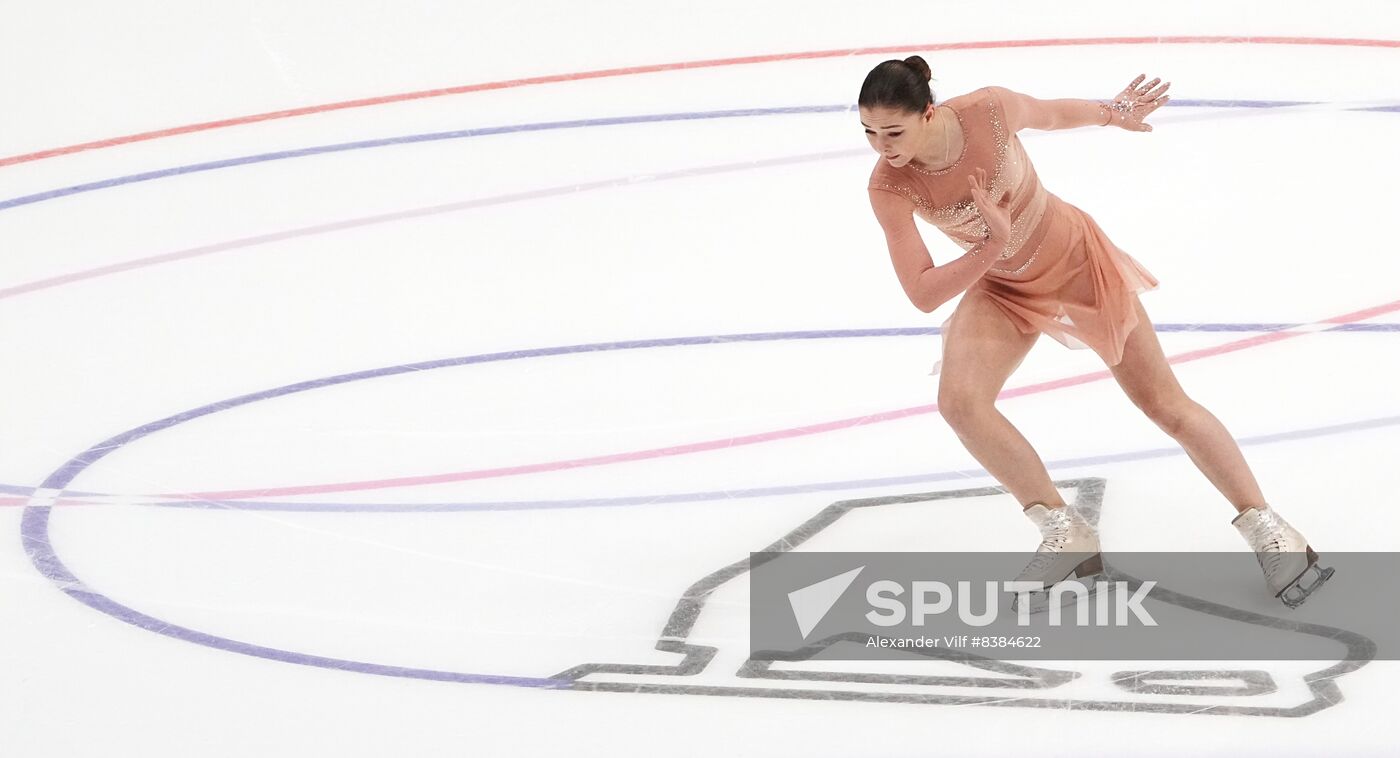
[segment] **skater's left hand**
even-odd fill
[[[1110,123],[1126,130],[1149,132],[1153,130],[1153,126],[1143,123],[1145,117],[1170,100],[1164,94],[1170,86],[1170,81],[1154,89],[1161,79],[1157,78],[1139,87],[1146,77],[1144,73],[1135,78],[1110,104],[1105,105],[1111,114]]]
[[[991,196],[991,189],[985,168],[978,167],[968,178],[972,198],[981,219],[986,226],[986,242],[1001,245],[1008,244],[1012,222],[1010,212],[1011,192],[1008,188],[998,200]]]

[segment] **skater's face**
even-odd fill
[[[893,108],[875,107],[859,109],[862,124],[871,147],[892,166],[899,167],[908,164],[924,147],[926,135],[934,114],[934,107],[931,103],[921,112],[914,112]]]

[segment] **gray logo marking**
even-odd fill
[[[985,675],[928,675],[773,669],[775,661],[746,658],[732,674],[739,679],[831,684],[827,687],[740,686],[668,683],[657,679],[701,676],[727,650],[688,642],[712,594],[752,569],[747,557],[703,577],[684,592],[663,628],[654,650],[682,656],[674,665],[609,663],[584,663],[557,674],[552,678],[571,681],[570,689],[586,691],[960,705],[1294,718],[1310,715],[1340,703],[1344,699],[1336,679],[1367,664],[1376,655],[1376,644],[1368,638],[1347,630],[1278,618],[1226,606],[1157,586],[1153,596],[1183,608],[1239,622],[1328,639],[1346,648],[1337,664],[1302,675],[1304,700],[1288,706],[1244,705],[1236,698],[1274,695],[1282,689],[1268,670],[1188,670],[1114,671],[1111,685],[1128,694],[1164,698],[1190,696],[1194,702],[1100,699],[1022,695],[1042,693],[1078,680],[1082,672],[1021,665],[951,649],[919,649],[910,654],[975,669]],[[840,501],[832,504],[760,552],[771,555],[792,551],[854,510],[891,505],[1005,495],[1003,487],[987,487]],[[789,601],[806,637],[854,579],[857,569],[796,591]],[[1058,481],[1055,486],[1078,491],[1073,506],[1091,523],[1098,523],[1106,481],[1100,477]],[[981,694],[920,691],[860,690],[861,684],[1000,690]],[[793,658],[801,660],[830,645],[852,638],[848,633],[816,640]],[[1200,703],[1201,696],[1221,698],[1216,705]],[[1115,577],[1138,585],[1142,582],[1118,572]]]

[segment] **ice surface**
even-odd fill
[[[0,28],[7,116],[0,137],[0,525],[0,753],[9,756],[166,755],[983,755],[1378,754],[1395,741],[1377,722],[1393,710],[1392,662],[1376,662],[1330,679],[1340,696],[1293,718],[1278,711],[1315,697],[1299,664],[1246,662],[1280,683],[1268,697],[1182,695],[1175,710],[1094,708],[1125,697],[1112,665],[1093,664],[1071,689],[986,703],[842,699],[840,682],[801,682],[797,696],[775,697],[732,673],[743,660],[746,590],[716,592],[698,632],[724,652],[691,679],[705,694],[667,690],[680,656],[656,645],[687,587],[763,547],[837,500],[993,485],[935,412],[937,328],[952,306],[922,315],[900,292],[863,190],[873,159],[849,105],[872,64],[919,52],[933,63],[940,98],[995,83],[1042,97],[1109,98],[1140,72],[1174,82],[1151,135],[1090,129],[1021,135],[1047,188],[1087,211],[1163,283],[1143,299],[1169,356],[1226,346],[1288,325],[1290,337],[1177,364],[1178,377],[1239,439],[1271,502],[1323,550],[1397,550],[1400,429],[1400,265],[1383,234],[1394,207],[1400,14],[1384,3],[1348,2],[1322,17],[1310,2],[1184,7],[1088,3],[1071,14],[1040,3],[710,3],[678,9],[650,3],[449,4],[419,2],[34,5]],[[1064,382],[1102,370],[1094,355],[1042,340],[1007,385],[1027,391],[1000,404],[1060,478],[1104,477],[1103,538],[1119,550],[1241,550],[1226,501],[1110,381]],[[847,535],[842,550],[1016,550],[1035,542],[1008,495],[937,509],[902,507]],[[259,114],[445,88],[469,90],[195,130],[41,157],[39,151]],[[557,678],[609,660],[653,669]],[[1321,606],[1275,610],[1262,600],[1255,609],[1324,624]],[[924,227],[936,262],[957,250]],[[562,76],[693,61],[709,65]],[[1133,44],[1011,42],[1132,38]]]

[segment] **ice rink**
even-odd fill
[[[0,755],[16,758],[103,756],[470,756],[1393,755],[1396,662],[1364,660],[1254,663],[1278,684],[1269,696],[1130,692],[1115,675],[1137,662],[1063,663],[1075,676],[1054,686],[924,686],[738,677],[748,644],[746,578],[723,573],[842,501],[892,498],[790,549],[845,551],[1034,550],[1038,535],[937,414],[939,328],[954,305],[921,314],[902,293],[865,192],[874,161],[853,103],[866,72],[880,61],[919,53],[932,64],[938,100],[995,84],[1043,98],[1110,99],[1139,73],[1173,82],[1151,134],[1092,128],[1019,133],[1047,189],[1083,209],[1162,283],[1141,298],[1185,389],[1231,429],[1270,499],[1321,551],[1400,551],[1400,262],[1391,239],[1400,157],[1400,12],[1390,3],[712,3],[163,2],[9,5],[0,32],[0,536]],[[1092,495],[1107,550],[1243,551],[1230,506],[1175,444],[1127,400],[1096,355],[1042,338],[1008,384],[999,407],[1035,446],[1070,499]],[[1326,625],[1327,602],[1284,609],[1259,584],[1221,592],[1251,614]],[[687,669],[674,649],[678,607],[701,609],[678,642],[715,648],[714,661]],[[920,225],[936,264],[961,253],[933,227]]]

